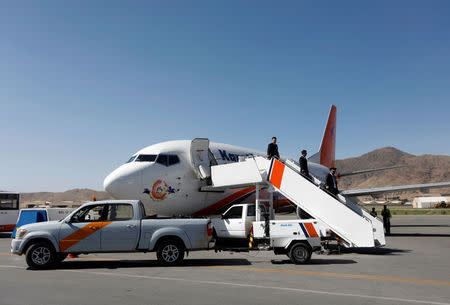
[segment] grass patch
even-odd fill
[[[399,210],[391,210],[391,214],[394,215],[450,215],[450,210],[446,209],[411,209],[409,210],[403,209]],[[381,215],[381,210],[376,212],[379,214],[377,215]]]

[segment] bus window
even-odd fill
[[[19,194],[10,194],[0,193],[0,210],[18,210],[19,208]]]

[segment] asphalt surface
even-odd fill
[[[90,255],[64,261],[57,269],[41,271],[28,270],[23,257],[9,255],[10,239],[6,234],[0,235],[0,304],[10,305],[113,304],[259,304],[346,304],[450,304],[450,216],[437,216],[397,216],[392,219],[392,236],[387,237],[387,247],[374,250],[362,249],[327,255],[314,255],[309,265],[293,265],[283,256],[275,256],[270,252],[234,253],[206,251],[191,253],[183,266],[168,268],[157,266],[154,254],[106,254]]]

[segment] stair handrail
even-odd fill
[[[356,214],[365,219],[369,222],[372,223],[370,219],[366,217],[363,213],[359,213],[346,204],[346,201],[343,201],[338,197],[332,194],[328,191],[319,186],[321,185],[316,183],[310,179],[307,178],[291,165],[286,162],[287,161],[277,160],[279,161],[292,170],[317,187],[328,195],[342,204],[348,209],[352,211]],[[291,162],[294,162],[289,159],[287,159]],[[314,178],[316,177],[311,176]],[[360,208],[362,207],[357,206]],[[295,163],[294,164],[297,166]]]

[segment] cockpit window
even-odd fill
[[[180,162],[179,157],[176,155],[160,154],[157,159],[156,162],[165,166],[170,166],[176,164]]]
[[[174,164],[176,164],[180,162],[179,157],[176,155],[169,155],[168,165],[170,166]]]
[[[141,154],[140,156],[139,154],[135,160],[135,162],[155,162],[155,161],[157,157],[157,155],[147,155]]]
[[[129,163],[134,161],[136,157],[137,156],[133,156],[125,163]]]
[[[156,162],[165,166],[168,166],[168,155],[162,154],[160,154],[157,159]]]

